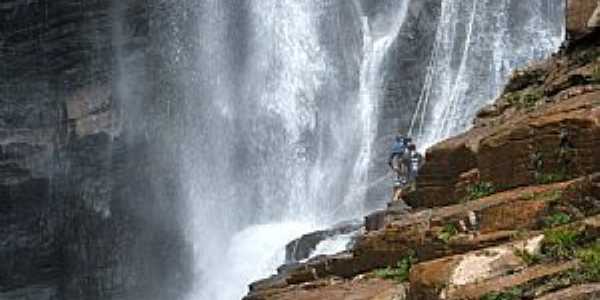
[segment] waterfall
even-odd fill
[[[348,202],[357,201],[360,203],[352,203],[351,208],[356,209],[362,205],[367,193],[368,186],[368,173],[373,151],[373,143],[377,135],[377,123],[379,119],[378,105],[383,96],[383,81],[385,70],[384,60],[389,52],[390,47],[396,39],[403,24],[410,4],[410,0],[386,2],[380,9],[384,12],[376,16],[375,20],[370,20],[364,13],[360,3],[354,2],[362,16],[363,48],[363,56],[360,71],[360,81],[358,109],[362,126],[360,130],[362,138],[359,155],[352,172],[350,191],[347,196]]]
[[[403,23],[409,1],[385,0],[377,4],[378,11],[367,17],[358,3],[345,1],[253,0],[242,4],[227,0],[205,0],[193,8],[199,12],[198,35],[192,46],[186,45],[171,51],[189,62],[183,75],[185,98],[181,127],[174,133],[180,136],[182,152],[180,167],[182,185],[188,200],[189,239],[194,244],[197,288],[190,295],[189,299],[238,299],[247,292],[247,284],[273,273],[284,260],[285,244],[307,232],[324,228],[340,221],[363,216],[368,167],[371,159],[371,150],[377,127],[377,103],[380,99],[385,57]],[[321,247],[320,252],[335,252],[341,243]],[[195,48],[194,58],[185,57],[185,48]]]
[[[415,137],[421,151],[443,139],[457,134],[469,128],[474,117],[478,110],[498,97],[511,72],[533,60],[544,58],[556,50],[564,39],[564,0],[537,0],[527,1],[505,0],[443,0],[434,48],[428,68],[428,74],[408,133]]]
[[[165,111],[159,112],[170,122],[163,134],[169,146],[164,152],[175,156],[176,180],[186,203],[187,236],[194,249],[195,286],[189,300],[236,300],[246,293],[248,283],[269,275],[283,262],[285,244],[307,232],[325,228],[340,221],[362,217],[373,203],[366,203],[366,192],[369,185],[369,171],[381,148],[373,143],[379,134],[386,74],[389,70],[390,55],[400,42],[412,37],[401,34],[415,0],[352,1],[340,0],[316,1],[282,0],[191,0],[178,2],[171,16],[154,25],[162,34],[155,42],[156,52],[168,58],[158,79],[175,83],[156,87]],[[512,69],[532,59],[544,57],[560,43],[560,25],[553,24],[557,17],[546,13],[559,9],[546,0],[527,1],[487,0],[449,1],[442,1],[442,14],[426,81],[413,122],[413,129],[425,146],[466,128],[476,110],[496,95]],[[345,237],[318,245],[318,253],[335,252],[346,244]],[[531,40],[543,45],[541,52],[534,50]],[[418,14],[410,14],[412,20],[418,21]],[[388,199],[373,199],[382,203]]]

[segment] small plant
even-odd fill
[[[530,236],[530,232],[528,230],[522,229],[518,229],[518,230],[512,233],[511,235],[511,239],[514,240],[522,240]]]
[[[581,269],[582,272],[580,272],[585,280],[588,281],[596,282],[600,281],[600,243],[596,242],[590,246],[582,249],[577,250],[576,256],[580,261],[582,266]]]
[[[538,264],[542,259],[543,258],[539,255],[534,254],[524,249],[515,249],[514,252],[515,255],[523,260],[524,263],[529,266],[531,265]]]
[[[410,255],[403,258],[399,261],[395,267],[389,267],[382,269],[375,270],[374,274],[378,277],[384,279],[388,279],[393,280],[397,282],[404,282],[408,280],[411,268],[413,264],[417,260],[415,260],[414,256]]]
[[[571,222],[571,216],[563,212],[557,212],[545,218],[544,222],[547,227],[554,227],[567,224]]]
[[[564,181],[568,178],[564,172],[557,172],[555,173],[547,173],[537,174],[536,177],[536,182],[539,184],[547,184]]]
[[[579,233],[575,230],[564,228],[556,228],[554,229],[549,229],[544,232],[544,253],[551,257],[559,259],[569,259],[573,257],[577,243],[579,239]]]
[[[438,239],[442,240],[443,242],[447,244],[453,236],[454,236],[458,234],[458,230],[454,224],[448,224],[444,226],[444,227],[441,231],[438,236]]]
[[[596,82],[600,82],[600,66],[595,66],[592,72],[592,81]]]
[[[534,106],[540,100],[544,97],[544,92],[540,89],[534,89],[528,91],[522,95],[521,100],[521,105],[526,108],[530,108]]]
[[[522,200],[533,201],[542,201],[552,203],[556,202],[560,200],[561,200],[563,193],[561,190],[557,189],[553,190],[547,191],[544,192],[532,193],[527,193],[522,195],[521,198]]]
[[[517,106],[520,105],[521,96],[518,92],[514,92],[506,95],[505,97],[508,103],[513,106]]]
[[[540,100],[544,98],[544,91],[540,88],[530,88],[524,91],[514,92],[509,94],[505,96],[505,98],[509,104],[516,107],[521,109],[526,108],[531,108],[537,104]]]
[[[538,198],[541,200],[551,203],[556,202],[562,199],[563,193],[561,190],[554,190],[550,191],[539,194]]]
[[[523,294],[523,293],[522,289],[518,288],[514,288],[510,290],[502,292],[493,292],[486,294],[479,299],[481,300],[514,300],[521,299]]]
[[[494,194],[496,190],[495,189],[493,184],[489,182],[478,182],[478,183],[468,186],[467,190],[467,194],[463,200],[463,202],[470,201],[485,197]]]

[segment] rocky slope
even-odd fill
[[[335,255],[314,258],[305,263],[282,266],[273,277],[253,283],[245,300],[296,299],[588,299],[600,296],[600,158],[600,32],[594,25],[592,13],[600,8],[596,1],[570,1],[569,6],[569,43],[555,56],[514,74],[501,97],[492,105],[481,110],[472,129],[461,135],[439,143],[427,151],[426,162],[413,189],[398,192],[387,209],[367,216],[364,231],[351,250]],[[395,208],[407,202],[413,209],[409,212]]]

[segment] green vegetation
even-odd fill
[[[563,212],[557,212],[545,218],[544,222],[547,227],[554,227],[567,224],[571,222],[571,217],[570,215]]]
[[[467,195],[463,198],[462,202],[465,202],[474,200],[488,196],[495,193],[497,191],[496,190],[493,184],[489,182],[478,182],[478,183],[468,186],[467,191]]]
[[[544,241],[543,250],[544,254],[550,257],[560,259],[569,259],[574,257],[575,251],[576,246],[580,236],[579,232],[572,229],[564,228],[557,228],[553,229],[549,229],[544,232]]]
[[[533,254],[529,252],[526,250],[519,249],[515,249],[514,254],[522,259],[525,264],[529,265],[533,265],[538,263],[544,258],[539,255]]]
[[[413,264],[416,261],[413,255],[410,255],[403,258],[399,261],[395,267],[389,267],[382,269],[375,270],[374,275],[380,278],[393,280],[397,282],[404,282],[408,280],[411,268]]]
[[[600,82],[600,66],[595,66],[592,72],[592,81],[596,82]]]
[[[590,246],[580,249],[576,250],[576,257],[580,260],[581,264],[581,268],[580,273],[586,281],[596,282],[600,281],[600,242],[596,242]]]
[[[542,99],[543,99],[544,95],[543,91],[540,89],[532,89],[534,90],[529,90],[525,93],[522,95],[521,100],[522,105],[526,108],[530,108],[534,106],[535,106],[536,103]]]
[[[445,242],[443,243],[448,243],[450,239],[454,236],[458,234],[458,230],[454,224],[447,224],[447,226],[446,224],[440,233],[439,232],[438,239],[439,239]]]
[[[534,107],[538,102],[544,98],[544,91],[540,88],[530,88],[523,91],[515,92],[508,94],[506,98],[509,104],[518,108],[522,109],[526,109]]]
[[[480,300],[514,300],[521,299],[523,294],[522,290],[518,288],[514,288],[510,290],[502,292],[492,292],[485,295],[480,298]]]
[[[556,202],[562,199],[563,194],[562,190],[553,190],[551,191],[545,192],[538,195],[538,199],[541,200],[552,203],[552,202]]]
[[[594,48],[587,51],[584,51],[578,52],[576,56],[571,59],[577,64],[580,65],[584,65],[592,62],[597,59],[600,55],[600,50]]]
[[[543,201],[551,203],[559,201],[562,197],[563,193],[560,189],[556,189],[552,190],[538,193],[529,193],[522,195],[521,199],[525,200],[538,201]]]
[[[554,173],[547,173],[537,174],[535,179],[538,184],[547,184],[564,181],[568,179],[568,177],[565,172],[558,172]]]
[[[530,232],[528,230],[524,229],[518,229],[517,231],[511,234],[511,240],[522,240],[529,237],[530,236]]]

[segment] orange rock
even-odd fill
[[[597,0],[567,0],[567,30],[570,36],[575,38],[587,32],[588,27],[587,24],[598,5]]]
[[[354,280],[337,280],[333,279],[323,280],[276,290],[272,290],[264,293],[247,296],[244,300],[344,300],[397,300],[405,298],[406,291],[406,287],[393,281],[374,278],[363,278]]]
[[[476,128],[464,134],[437,144],[428,150],[426,161],[417,180],[417,191],[406,197],[407,203],[414,207],[432,207],[449,205],[458,203],[465,194],[465,186],[469,181],[470,172],[476,172],[481,181],[493,184],[497,190],[505,190],[512,187],[536,184],[541,177],[559,174],[563,176],[579,176],[600,171],[600,129],[600,90],[579,95],[561,102],[523,115],[499,126]]]
[[[580,285],[567,288],[554,293],[549,294],[535,299],[537,300],[581,300],[596,299],[600,298],[600,284],[586,284],[584,285]]]

